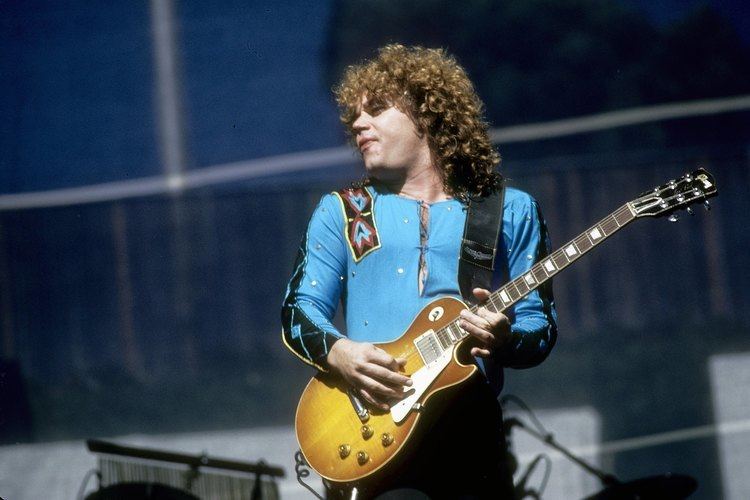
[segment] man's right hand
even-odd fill
[[[412,385],[411,379],[400,373],[407,362],[405,358],[394,358],[383,350],[370,343],[356,342],[343,337],[334,343],[327,356],[327,362],[332,371],[341,376],[368,403],[385,411],[390,409],[388,402],[394,399],[398,400],[404,397],[403,387]]]

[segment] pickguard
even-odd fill
[[[452,361],[454,346],[443,351],[441,355],[435,360],[419,369],[411,375],[413,386],[403,388],[409,395],[392,406],[390,411],[394,422],[398,424],[405,419],[419,401],[425,392],[447,365]]]

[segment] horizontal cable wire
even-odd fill
[[[162,194],[232,182],[320,168],[333,167],[355,162],[357,158],[356,151],[347,146],[331,148],[280,155],[190,170],[178,177],[153,176],[138,179],[97,184],[78,187],[0,195],[0,211],[74,205]],[[692,101],[635,108],[555,121],[492,129],[488,132],[493,143],[505,144],[545,139],[657,121],[740,111],[750,109],[750,95],[716,99]]]
[[[609,455],[622,452],[667,444],[717,436],[728,436],[750,432],[750,419],[736,421],[722,422],[717,424],[700,426],[637,437],[611,441],[603,443],[568,448],[570,452],[577,456],[584,456],[589,457],[601,454]],[[529,453],[518,456],[523,461],[531,460],[537,453]],[[564,456],[559,452],[553,450],[548,453],[552,458],[561,458]]]

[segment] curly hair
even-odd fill
[[[379,49],[377,57],[362,64],[348,67],[340,84],[333,90],[340,109],[340,118],[346,127],[351,141],[356,139],[352,126],[358,116],[362,98],[366,95],[368,108],[395,106],[411,118],[419,133],[427,133],[429,145],[447,193],[459,197],[475,194],[485,195],[497,188],[503,177],[494,169],[500,162],[500,156],[492,146],[487,132],[488,126],[482,117],[484,107],[464,69],[444,50],[390,44]]]

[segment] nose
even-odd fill
[[[370,116],[366,112],[362,111],[354,121],[352,124],[352,129],[356,135],[361,132],[370,128]]]

